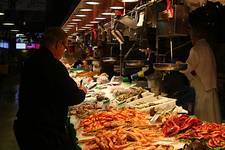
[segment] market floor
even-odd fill
[[[18,84],[17,80],[18,81],[16,76],[1,76],[0,81],[0,150],[19,150],[13,131],[13,121],[14,121],[17,110],[17,104]]]

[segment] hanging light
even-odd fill
[[[119,1],[114,1],[111,6],[110,8],[113,10],[120,10],[124,9],[124,3]]]
[[[77,32],[75,32],[70,35],[75,36],[77,35]]]
[[[88,15],[82,14],[78,14],[74,16],[81,17],[86,17]]]
[[[87,8],[81,8],[80,11],[87,12],[93,11],[93,9]]]
[[[85,4],[92,5],[99,5],[100,3],[96,1],[88,1],[84,3],[87,3]]]
[[[92,27],[85,26],[80,28],[86,29],[90,29]]]
[[[72,19],[72,21],[79,22],[83,20],[80,19]]]
[[[99,20],[103,20],[107,18],[103,17],[97,17],[94,19]]]
[[[94,24],[87,24],[84,26],[90,27],[94,26]]]
[[[76,25],[72,24],[67,24],[66,27],[74,27]]]
[[[15,32],[19,32],[21,30],[16,29],[12,29],[9,31]]]
[[[138,2],[140,0],[120,0],[123,2]]]
[[[73,25],[76,25],[78,23],[74,22],[71,22],[67,24]]]
[[[100,23],[100,21],[91,21],[89,22],[95,24]]]
[[[16,24],[12,22],[5,22],[3,23],[2,24],[2,25],[7,26],[12,26]]]
[[[111,9],[115,10],[124,9],[124,7],[122,6],[113,6],[109,8],[111,8]]]
[[[66,27],[63,29],[68,30],[72,29],[72,27]]]
[[[114,13],[109,12],[106,12],[102,13],[102,15],[109,16],[114,16],[116,14]]]
[[[75,26],[71,24],[67,24],[69,25],[66,25],[66,27],[73,27]]]

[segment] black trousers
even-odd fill
[[[31,123],[30,124],[24,123],[22,123],[17,120],[15,120],[14,123],[14,131],[17,141],[18,144],[21,150],[72,150],[72,145],[70,141],[66,132],[66,131],[56,129],[55,127],[51,128],[41,127]]]

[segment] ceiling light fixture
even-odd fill
[[[122,2],[138,2],[140,0],[122,0]]]
[[[116,13],[105,12],[103,13],[102,14],[102,15],[109,16],[114,16],[115,14]]]
[[[107,18],[103,17],[97,17],[94,19],[99,20],[103,20]]]
[[[73,25],[76,25],[78,23],[74,22],[71,22],[67,24]]]
[[[122,6],[113,6],[109,8],[111,8],[111,9],[115,10],[124,9],[124,7]]]
[[[81,19],[73,19],[71,20],[76,22],[83,21]]]
[[[70,26],[66,26],[66,27],[63,28],[65,29],[69,29],[74,28]]]
[[[63,29],[65,30],[71,30],[73,28],[67,28],[69,27],[65,28]]]
[[[16,37],[25,37],[25,35],[21,33],[20,34],[16,34]]]
[[[0,11],[0,16],[2,16],[6,14],[2,12],[1,13]]]
[[[81,28],[77,30],[82,31],[86,30],[87,29]]]
[[[89,22],[95,24],[100,23],[100,21],[91,21]]]
[[[81,28],[86,29],[90,29],[92,27],[83,26],[85,27],[81,27]]]
[[[66,27],[73,27],[75,26],[71,24],[67,24],[69,25],[66,25]]]
[[[90,27],[94,26],[94,24],[87,24],[84,26]]]
[[[77,34],[77,32],[75,32],[70,35],[76,36]]]
[[[6,22],[4,23],[1,24],[7,26],[11,26],[15,25],[15,23],[9,22]]]
[[[81,17],[86,17],[88,15],[82,14],[78,14],[74,16]]]
[[[80,11],[87,12],[93,11],[93,9],[85,8],[81,8]]]
[[[88,1],[84,3],[87,3],[85,4],[92,5],[99,5],[100,3],[96,1]]]
[[[9,31],[15,32],[19,32],[21,30],[16,29],[12,29]]]

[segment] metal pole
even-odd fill
[[[170,47],[171,59],[171,63],[173,59],[173,47],[172,38],[170,36]]]
[[[122,44],[120,44],[120,55],[119,53],[120,61],[120,78],[122,75],[122,60],[123,56],[122,51]]]

